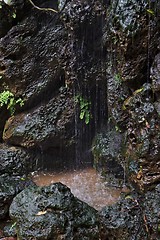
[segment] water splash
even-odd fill
[[[69,172],[49,173],[40,173],[36,175],[33,177],[33,181],[39,186],[43,186],[51,184],[51,183],[60,182],[66,185],[70,188],[72,193],[81,200],[87,203],[98,210],[107,205],[110,205],[118,201],[120,194],[122,190],[117,188],[109,187],[107,186],[107,182],[92,168],[87,168],[87,169]]]

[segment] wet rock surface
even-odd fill
[[[159,212],[160,208],[159,201],[160,197],[159,186],[158,184],[155,189],[146,193],[145,195],[138,195],[134,193],[130,195],[124,195],[119,202],[111,206],[104,207],[100,213],[101,219],[104,223],[106,234],[109,240],[117,239],[120,240],[131,240],[135,239],[139,240],[142,239],[146,240],[153,239],[158,240],[160,236],[159,229]]]
[[[94,163],[94,167],[98,170],[100,171],[103,176],[106,176],[107,180],[112,184],[118,184],[118,186],[123,184],[124,178],[123,157],[121,151],[123,147],[123,134],[118,132],[114,129],[105,133],[97,135],[95,140],[94,141],[93,145]],[[116,178],[118,182],[116,183]],[[113,180],[114,178],[115,176],[115,180]]]
[[[9,91],[14,94],[15,102],[21,97],[25,105],[21,107],[16,103],[14,116],[10,117],[10,113],[7,108],[8,101],[1,107],[0,140],[0,175],[3,176],[2,187],[12,182],[12,176],[21,176],[31,171],[37,162],[54,167],[64,164],[64,159],[70,164],[75,153],[80,150],[80,157],[85,159],[86,153],[90,152],[92,140],[95,134],[96,144],[93,149],[97,170],[110,170],[118,179],[122,180],[124,176],[141,193],[146,192],[143,197],[144,202],[143,207],[135,195],[130,199],[124,199],[115,206],[107,207],[102,212],[108,239],[150,239],[160,239],[157,230],[159,226],[159,211],[158,207],[159,187],[154,188],[156,184],[160,182],[159,168],[160,164],[160,99],[159,95],[160,89],[159,77],[160,73],[159,21],[160,17],[159,12],[160,5],[159,1],[132,1],[128,0],[122,1],[82,1],[72,0],[59,2],[59,9],[63,12],[56,14],[50,11],[41,11],[35,8],[27,1],[19,0],[13,1],[8,4],[1,0],[0,5],[0,92]],[[83,225],[85,221],[78,220],[78,227],[72,229],[72,224],[66,226],[71,219],[75,219],[76,212],[70,212],[65,204],[67,210],[62,209],[62,213],[56,208],[54,221],[58,221],[58,215],[64,225],[57,225],[60,230],[52,229],[60,239],[70,239],[71,235],[78,239],[97,239],[93,233],[91,225],[95,226],[98,235],[97,222],[87,218],[89,225],[87,231]],[[36,215],[38,210],[45,214],[32,218],[36,219],[48,216],[42,225],[49,240],[52,231],[47,223],[53,213],[50,208],[42,209],[36,204]],[[7,214],[9,205],[17,192],[12,188],[6,204],[3,197],[1,214],[2,218]],[[58,1],[42,1],[34,0],[38,7],[58,9]],[[14,210],[13,218],[17,218],[20,224],[16,226],[23,239],[23,234],[29,234],[21,222],[19,213]],[[74,199],[66,188],[57,185],[58,192],[65,188],[67,199],[77,201],[79,212],[83,212],[83,203]],[[87,115],[80,103],[75,103],[75,95],[88,102]],[[84,123],[86,115],[90,117],[88,126]],[[39,190],[32,188],[33,196]],[[87,212],[95,212],[87,207]],[[41,233],[36,230],[38,235],[39,240]],[[31,194],[27,192],[31,200]],[[149,189],[153,189],[151,193]]]
[[[61,66],[57,55],[59,55],[64,43],[65,37],[65,32],[61,25],[55,26],[54,22],[52,21],[53,26],[46,26],[42,21],[37,19],[35,15],[31,15],[28,17],[18,25],[14,26],[8,33],[5,37],[1,39],[0,47],[1,61],[0,59],[1,68],[3,68],[2,77],[3,82],[7,85],[9,90],[17,96],[21,96],[25,103],[25,107],[32,107],[39,103],[39,101],[44,101],[50,97],[50,96],[54,96],[55,92],[60,86],[64,86],[64,80],[62,66]],[[46,21],[51,21],[46,15]],[[40,22],[38,24],[37,20]],[[41,15],[38,17],[41,18]]]
[[[136,240],[144,239],[148,240],[147,235],[146,231],[145,233],[145,228],[143,225],[143,220],[141,219],[142,213],[140,208],[136,201],[133,200],[135,199],[123,199],[123,200],[116,204],[112,206],[106,207],[103,209],[101,213],[107,233],[108,239],[112,240],[114,239],[125,240],[138,239]]]
[[[13,220],[17,222],[16,226],[19,239],[28,239],[32,238],[39,239],[81,239],[95,239],[95,240],[99,238],[99,231],[97,211],[83,202],[74,197],[68,188],[60,183],[56,183],[46,187],[31,187],[27,188],[15,197],[11,205],[10,210],[10,215]]]
[[[8,146],[4,144],[0,144],[0,175],[17,176],[22,176],[27,174],[36,169],[35,168],[36,163],[40,158],[39,154],[29,151],[27,151],[24,149],[17,147],[12,146]]]
[[[159,153],[160,136],[159,134],[160,120],[158,115],[150,98],[150,93],[152,90],[150,84],[145,84],[142,88],[134,92],[133,96],[127,99],[124,104],[124,111],[127,111],[129,114],[129,118],[131,119],[128,124],[127,135],[126,155],[126,159],[128,164],[128,172],[130,180],[137,184],[142,191],[150,187],[155,183],[159,182],[159,177],[160,177],[158,169],[159,169],[160,151]]]
[[[5,177],[0,177],[0,220],[3,219],[8,216],[9,210],[10,205],[14,197],[25,188],[25,187],[29,185],[33,185],[33,183],[29,180],[27,178],[17,177],[3,176]]]
[[[74,102],[71,94],[67,93],[65,89],[62,89],[59,95],[51,100],[46,104],[42,105],[39,107],[29,112],[23,113],[14,117],[12,117],[8,120],[4,129],[3,139],[8,143],[13,145],[20,146],[28,148],[29,147],[42,146],[44,150],[44,148],[51,146],[55,147],[61,145],[63,140],[65,142],[64,144],[69,146],[69,142],[71,142],[71,137],[73,136],[73,132],[71,128],[68,127],[73,124],[74,118]],[[66,143],[68,139],[68,144]]]

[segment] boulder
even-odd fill
[[[73,143],[71,139],[74,135],[74,130],[73,126],[74,122],[74,100],[71,94],[64,88],[59,91],[59,94],[48,102],[28,112],[16,115],[10,118],[7,122],[4,130],[3,137],[4,141],[10,144],[14,145],[28,148],[33,147],[41,147],[44,149],[51,147],[66,146],[66,147]]]
[[[143,239],[144,240],[152,239],[157,240],[160,238],[159,225],[160,198],[160,187],[158,184],[155,189],[151,191],[149,191],[144,195],[138,195],[134,192],[128,195],[123,195],[119,201],[111,206],[107,206],[103,208],[101,212],[100,211],[101,220],[104,224],[104,228],[106,232],[107,238],[109,240],[115,240],[113,239],[122,240],[132,240],[134,239],[139,240]]]
[[[97,211],[83,202],[73,196],[69,189],[64,185],[60,183],[56,183],[46,187],[39,187],[35,186],[27,188],[15,197],[11,205],[10,210],[10,217],[17,223],[16,226],[17,231],[18,239],[23,240],[34,238],[35,239],[64,239],[68,240],[73,239],[77,240],[82,239],[91,240],[95,240],[99,239],[99,228]]]
[[[39,154],[32,151],[28,151],[23,148],[12,146],[8,146],[4,144],[0,144],[0,175],[18,176],[22,176],[27,174],[34,170],[35,170],[36,164],[41,158]]]
[[[124,168],[123,164],[124,160],[122,154],[123,149],[124,147],[124,143],[123,141],[124,135],[113,128],[105,132],[97,134],[93,143],[92,152],[93,150],[94,160],[94,166],[97,170],[101,172],[102,175],[106,177],[109,182],[113,185],[115,184],[122,185],[125,180],[124,177]]]
[[[33,184],[31,181],[26,178],[22,177],[14,177],[6,176],[2,177],[1,175],[0,180],[0,219],[3,219],[8,216],[9,210],[10,205],[14,197],[27,186],[31,184],[32,186]]]

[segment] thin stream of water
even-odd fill
[[[118,201],[119,197],[120,197],[121,189],[118,188],[108,187],[107,184],[101,176],[97,173],[95,169],[91,168],[87,168],[87,169],[69,172],[49,173],[45,173],[43,172],[39,173],[33,177],[33,181],[39,186],[44,186],[49,185],[52,183],[60,182],[64,184],[70,188],[72,193],[78,198],[83,201],[87,203],[91,206],[98,210],[107,205],[110,205]]]

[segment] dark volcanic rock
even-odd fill
[[[112,74],[110,73],[108,77],[107,75],[107,81],[108,91],[107,96],[108,94],[107,102],[108,100],[108,120],[109,122],[113,122],[117,131],[122,131],[126,130],[126,125],[128,121],[128,115],[123,110],[123,106],[124,100],[130,96],[130,92],[128,87],[124,84],[121,75],[117,72],[112,72]]]
[[[158,12],[158,5],[157,1],[152,2],[149,6],[147,1],[143,0],[138,1],[134,0],[135,1],[124,0],[126,1],[112,1],[110,8],[108,8],[108,16],[109,20],[106,24],[106,29],[104,33],[104,38],[108,47],[108,51],[111,56],[112,54],[112,62],[113,66],[118,72],[123,80],[129,86],[134,89],[140,87],[146,80],[149,76],[149,70],[150,64],[153,60],[155,54],[156,54],[158,42],[159,35],[158,31],[159,25],[157,24],[159,15]],[[152,16],[147,10],[151,7],[154,13]]]
[[[113,177],[115,177],[122,185],[124,178],[123,160],[122,151],[124,147],[123,144],[123,139],[124,135],[114,129],[111,130],[105,133],[98,134],[95,139],[93,145],[92,149],[93,149],[94,160],[94,164],[95,168],[101,172],[101,173],[107,177],[108,181],[110,177],[111,179],[111,184],[113,184]],[[114,185],[117,182],[115,181]]]
[[[23,176],[21,175],[27,174],[35,169],[36,162],[38,161],[40,157],[39,157],[37,153],[36,154],[30,151],[28,151],[22,148],[12,146],[8,146],[3,144],[0,144],[0,175],[19,176]]]
[[[100,213],[101,221],[103,221],[107,236],[107,239],[112,240],[116,239],[119,240],[135,240],[133,239],[139,240],[143,239],[144,240],[151,240],[149,239],[159,240],[160,236],[159,227],[159,222],[160,218],[159,214],[160,210],[160,187],[158,184],[154,190],[150,191],[143,195],[138,195],[132,192],[131,195],[124,195],[119,202],[111,206],[104,207]]]
[[[156,55],[153,63],[151,68],[151,72],[152,86],[153,91],[155,95],[155,100],[154,105],[157,112],[160,117],[160,53]]]
[[[158,184],[153,191],[149,191],[145,194],[143,207],[144,209],[145,214],[146,218],[146,225],[147,223],[150,239],[154,239],[156,240],[160,239],[160,184]]]
[[[5,177],[0,177],[0,219],[4,219],[8,214],[10,205],[14,197],[27,186],[31,184],[32,185],[34,184],[29,180],[24,178],[18,177],[13,177],[3,176]]]
[[[0,54],[1,56],[0,61],[0,65],[2,80],[10,91],[17,97],[22,97],[24,101],[26,108],[34,106],[40,102],[53,96],[60,86],[64,86],[64,73],[62,69],[62,60],[60,63],[60,55],[65,43],[65,32],[61,25],[55,26],[54,21],[47,16],[46,16],[46,21],[51,22],[47,27],[41,20],[42,16],[40,15],[38,21],[37,17],[33,14],[28,17],[22,22],[11,29],[5,37],[0,40]]]
[[[160,98],[158,93],[160,92],[160,53],[156,55],[151,69],[152,86],[152,88],[155,94],[156,93],[157,95],[158,100]]]
[[[83,151],[84,160],[95,132],[99,132],[93,146],[95,157],[95,166],[107,172],[112,172],[118,178],[123,179],[124,172],[130,182],[140,190],[147,190],[160,182],[160,120],[159,116],[160,110],[159,57],[159,1],[135,0],[115,0],[111,1],[105,0],[79,0],[59,1],[59,8],[62,12],[56,15],[48,11],[40,11],[34,8],[28,1],[20,0],[12,0],[10,7],[1,0],[0,17],[0,91],[9,90],[15,95],[15,99],[22,97],[25,104],[22,108],[16,106],[15,116],[9,118],[8,112],[2,106],[0,117],[2,116],[0,127],[1,141],[11,145],[11,147],[1,146],[0,155],[0,174],[20,175],[32,170],[32,166],[41,154],[44,162],[48,159],[50,169],[60,162],[64,164],[64,158],[74,159],[66,157],[68,153],[78,152],[81,159]],[[17,228],[20,239],[34,238],[39,239],[87,239],[96,240],[100,238],[97,214],[94,210],[75,198],[66,187],[57,184],[42,188],[34,187],[25,190],[15,198],[11,208],[11,217],[17,221]],[[135,196],[124,198],[114,206],[106,207],[102,212],[106,232],[103,239],[134,240],[158,239],[159,219],[159,186],[155,191],[146,193],[144,197],[140,196],[140,200]],[[90,121],[87,127],[80,120],[80,113],[84,110],[82,106],[74,104],[74,96],[78,96],[90,103],[89,111]],[[48,7],[55,8],[58,1],[42,0],[33,0],[40,7]],[[2,201],[2,214],[3,218],[8,210],[9,203],[6,207],[4,198]],[[67,165],[72,165],[70,160]],[[18,192],[13,191],[13,196]],[[140,204],[143,199],[144,205]],[[11,198],[7,202],[12,202]],[[62,156],[59,151],[63,152]]]
[[[98,218],[97,211],[83,202],[74,197],[68,188],[60,183],[56,183],[46,187],[31,187],[27,188],[15,197],[11,205],[10,210],[10,215],[13,220],[17,222],[16,226],[19,240],[24,240],[33,238],[36,239],[64,239],[68,240],[73,239],[77,240],[82,239],[91,240],[95,240],[99,239],[99,233]]]
[[[12,0],[10,1],[1,1],[0,6],[0,20],[1,18],[0,25],[0,38],[4,36],[12,26],[16,24],[16,22],[20,20],[26,11],[26,7],[25,0]],[[18,16],[17,18],[17,14],[18,12]],[[25,7],[25,12],[24,10]]]
[[[127,129],[126,138],[127,136],[126,149],[125,154],[128,166],[128,174],[131,181],[137,184],[141,190],[143,190],[150,186],[160,181],[160,175],[159,171],[160,161],[160,119],[158,115],[150,98],[151,96],[151,84],[145,84],[142,88],[134,92],[133,96],[130,97],[124,101],[123,109],[128,112],[129,121],[127,125]]]
[[[107,235],[109,240],[115,240],[113,239],[120,240],[135,240],[133,239],[140,240],[148,240],[147,235],[144,224],[143,223],[141,206],[139,204],[135,198],[129,197],[130,198],[123,199],[116,204],[112,206],[108,206],[103,208],[100,214],[102,217]]]
[[[66,89],[61,89],[61,92],[59,92],[59,95],[50,100],[48,103],[44,104],[37,108],[27,113],[23,113],[10,118],[6,124],[3,136],[3,138],[7,143],[24,147],[38,147],[42,146],[43,149],[50,147],[55,147],[64,145],[66,147],[73,143],[71,140],[74,134],[74,128],[71,127],[74,122],[74,101],[72,95],[65,90]]]
[[[150,239],[159,240],[160,236],[159,229],[159,222],[160,218],[159,214],[160,210],[160,197],[159,184],[155,190],[147,193],[143,196],[133,194],[125,196],[123,196],[121,200],[117,203],[111,206],[104,207],[100,214],[104,223],[104,227],[106,231],[107,239],[112,240],[116,239],[119,240],[150,240]]]

